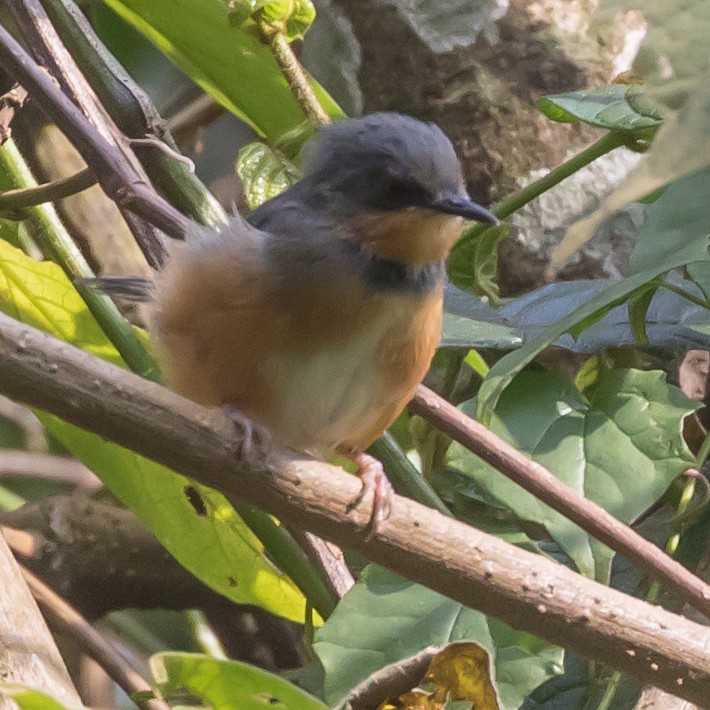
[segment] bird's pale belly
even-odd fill
[[[363,450],[390,425],[410,398],[429,367],[440,333],[440,304],[432,309],[425,309],[430,321],[421,329],[422,308],[397,308],[334,342],[321,344],[318,349],[276,353],[264,363],[264,374],[271,384],[274,402],[266,425],[271,429],[276,441],[288,447],[304,450],[337,448]]]

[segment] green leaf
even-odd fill
[[[268,47],[252,30],[230,21],[228,3],[212,0],[105,0],[103,1],[150,40],[185,73],[228,110],[246,122],[259,134],[273,140],[304,121],[305,117]],[[325,90],[312,80],[312,85],[319,101],[330,116],[343,116],[342,112]]]
[[[259,25],[263,32],[268,35],[273,33],[280,32],[284,34],[289,42],[298,39],[302,39],[315,19],[316,11],[313,3],[309,0],[242,0],[239,4],[251,7],[251,14],[249,19]]]
[[[519,349],[501,358],[491,369],[481,387],[478,397],[477,418],[487,425],[490,421],[499,399],[514,377],[541,352],[552,344],[561,336],[585,321],[591,323],[601,314],[605,314],[646,288],[648,283],[666,270],[664,265],[657,265],[656,269],[633,276],[609,286],[600,293],[543,331]]]
[[[655,106],[641,100],[642,93],[639,85],[612,84],[604,87],[587,89],[543,97],[537,103],[539,109],[550,119],[560,122],[573,122],[578,120],[602,128],[624,132],[638,132],[642,130],[645,134],[658,128],[663,123],[663,118]]]
[[[676,476],[694,464],[694,458],[682,438],[682,418],[697,408],[697,403],[686,398],[679,389],[666,383],[664,373],[625,369],[603,372],[595,386],[590,400],[583,397],[572,384],[554,375],[540,372],[519,374],[501,398],[490,427],[519,450],[526,453],[579,493],[599,504],[621,521],[630,523],[661,497]],[[553,538],[575,562],[582,573],[603,582],[607,581],[613,553],[568,520],[459,445],[454,443],[449,450],[449,466],[473,481],[472,495],[483,493],[521,518],[544,525]],[[475,403],[470,401],[461,406],[468,414],[474,414]]]
[[[501,315],[479,298],[448,284],[445,294],[445,309],[443,322],[442,347],[479,348],[487,347],[505,349],[517,347],[522,344],[522,339],[516,329],[510,326]]]
[[[292,582],[276,569],[263,554],[263,547],[222,495],[210,489],[201,487],[157,464],[49,415],[40,413],[40,417],[48,430],[100,477],[118,498],[141,518],[173,556],[206,584],[236,602],[255,604],[295,621],[304,621],[305,600]],[[35,262],[8,244],[0,242],[0,310],[21,321],[34,326],[106,360],[123,366],[119,356],[87,309],[81,298],[58,266],[49,262]],[[199,514],[188,498],[187,485],[198,491],[206,509],[206,515]]]
[[[32,689],[22,685],[9,683],[0,684],[0,695],[5,695],[11,698],[21,710],[79,710],[85,706],[75,704],[67,705],[38,690]]]
[[[647,206],[645,222],[637,235],[629,266],[631,273],[637,273],[650,269],[659,264],[666,264],[666,271],[694,262],[705,261],[705,269],[710,271],[710,169],[705,169],[680,179],[668,187],[658,200]]]
[[[244,196],[250,209],[255,209],[263,203],[279,194],[295,183],[301,176],[300,171],[280,151],[273,149],[261,142],[252,142],[240,149],[236,164],[236,171],[242,182]]]
[[[217,659],[199,654],[179,653],[164,653],[153,656],[150,661],[151,669],[162,694],[166,696],[175,691],[186,689],[199,696],[214,710],[259,710],[266,708],[293,710],[327,710],[322,702],[280,677],[245,663]]]
[[[384,666],[411,657],[431,644],[441,647],[455,641],[475,641],[490,653],[495,670],[495,680],[499,695],[508,709],[518,708],[531,690],[550,677],[561,672],[562,650],[532,636],[515,631],[502,624],[424,587],[407,581],[376,565],[369,565],[326,623],[317,633],[314,649],[325,670],[324,695],[329,705],[334,706],[343,701],[356,685]]]
[[[448,267],[450,279],[457,287],[480,296],[488,296],[495,304],[500,294],[495,280],[497,271],[498,251],[499,242],[508,234],[508,225],[502,224],[496,227],[490,227],[482,231],[475,239],[461,240],[452,252]]]
[[[658,0],[651,3],[640,0],[607,0],[606,4],[641,11],[647,30],[633,66],[634,74],[643,78],[649,99],[666,107],[668,114],[653,140],[649,151],[615,191],[605,198],[595,211],[572,226],[551,257],[552,268],[558,269],[593,235],[596,229],[605,219],[628,203],[642,198],[685,176],[708,167],[710,163],[710,84],[706,79],[710,70],[710,48],[706,40],[710,27],[710,5],[704,0],[687,0],[680,9],[673,0]]]

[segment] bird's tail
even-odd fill
[[[153,300],[153,282],[149,279],[141,277],[98,277],[94,278],[78,278],[74,280],[75,284],[82,284],[103,292],[108,295],[117,297],[134,302],[149,302]]]

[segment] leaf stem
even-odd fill
[[[449,517],[453,517],[450,511],[424,476],[409,460],[390,432],[386,432],[383,436],[369,447],[368,451],[382,462],[389,478],[397,490],[420,503],[432,508]]]
[[[707,310],[710,310],[710,303],[706,300],[698,297],[684,289],[666,281],[664,281],[659,284],[660,287],[672,292],[694,304],[699,306]]]
[[[626,140],[623,133],[611,131],[607,133],[598,140],[557,167],[542,177],[497,203],[493,206],[492,210],[500,219],[504,219],[539,196],[600,157],[625,144]],[[492,227],[478,223],[475,223],[465,230],[458,244],[457,248]]]
[[[130,368],[145,378],[158,382],[159,374],[157,366],[132,327],[109,298],[89,286],[77,284],[77,288],[90,311]],[[47,256],[59,264],[70,280],[94,277],[94,273],[73,241],[51,204],[42,204],[27,208],[28,215],[38,226],[36,237]],[[14,141],[10,138],[0,150],[0,170],[16,188],[36,187],[37,183]]]
[[[303,110],[310,123],[316,128],[331,123],[330,118],[319,102],[311,86],[304,70],[285,37],[281,32],[275,32],[267,37],[270,48],[286,79],[292,92]]]

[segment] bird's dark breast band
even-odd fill
[[[446,275],[445,262],[441,261],[421,266],[410,267],[399,261],[382,259],[376,256],[365,247],[351,240],[343,240],[342,245],[347,254],[357,259],[360,277],[367,288],[376,291],[400,292],[416,295],[424,295],[433,291],[444,282]]]

